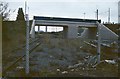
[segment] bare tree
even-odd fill
[[[3,20],[9,20],[9,16],[11,11],[11,9],[8,9],[8,3],[6,2],[0,2],[0,15],[1,15]]]

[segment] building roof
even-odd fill
[[[39,16],[34,16],[34,19],[37,20],[41,20],[54,21],[64,21],[77,22],[83,22],[96,23],[96,21],[100,22],[101,24],[101,20],[97,20],[89,19],[84,19],[72,18],[67,18],[55,17],[51,17]]]

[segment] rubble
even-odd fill
[[[116,64],[115,60],[103,60],[109,64]]]
[[[69,72],[67,71],[63,71],[62,74],[67,74]]]

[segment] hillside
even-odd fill
[[[21,46],[21,45],[25,44],[25,34],[26,36],[25,31],[25,22],[23,21],[3,21],[2,28],[2,38],[3,42],[2,40],[3,51],[3,55],[4,57],[4,53],[10,52],[11,51],[16,48]]]
[[[117,34],[118,34],[118,30],[117,30],[120,26],[120,25],[116,24],[103,24],[110,29]]]

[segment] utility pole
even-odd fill
[[[110,9],[109,7],[108,14],[108,23],[110,23]]]
[[[26,63],[25,70],[26,74],[29,74],[29,14],[26,13],[27,5],[26,1],[25,4],[25,15],[26,21],[25,19],[26,23]],[[28,9],[29,11],[29,8]],[[29,13],[29,12],[28,11],[28,13]]]
[[[25,21],[26,19],[26,8],[27,4],[25,0]]]
[[[97,19],[98,21],[98,8],[96,12]]]
[[[85,14],[87,13],[83,13],[84,15],[84,20],[85,18]]]
[[[118,3],[118,24],[120,24],[120,0]]]

